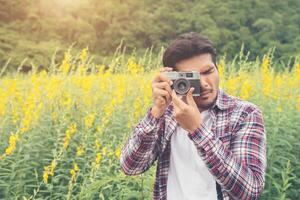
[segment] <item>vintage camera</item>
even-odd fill
[[[170,72],[163,72],[162,74],[167,77],[171,80],[173,81],[173,85],[170,87],[175,91],[177,95],[182,96],[186,95],[190,88],[193,87],[195,88],[193,92],[193,96],[200,96],[200,77],[199,73],[195,71],[185,72],[180,72],[172,71]]]

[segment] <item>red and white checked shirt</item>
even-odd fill
[[[218,93],[217,101],[209,110],[213,123],[210,131],[203,123],[195,132],[189,134],[189,138],[192,140],[205,164],[221,188],[222,194],[224,200],[233,199],[258,199],[264,187],[265,180],[266,158],[266,137],[263,119],[261,111],[253,104],[228,95],[220,89]],[[125,174],[130,175],[136,175],[145,172],[158,159],[156,177],[153,192],[153,200],[167,200],[167,181],[170,162],[170,142],[171,136],[179,125],[172,116],[173,105],[169,105],[166,111],[162,117],[158,119],[152,116],[150,108],[144,118],[135,127],[132,135],[128,140],[122,150],[121,159],[121,167]]]

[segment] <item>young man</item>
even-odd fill
[[[158,163],[153,195],[154,200],[179,200],[248,199],[258,199],[264,187],[266,163],[266,139],[262,114],[260,110],[253,104],[229,95],[219,88],[219,80],[218,69],[216,65],[216,52],[210,40],[194,33],[189,33],[180,36],[167,48],[163,56],[164,71],[197,71],[200,75],[201,97],[192,97],[193,88],[190,89],[185,98],[181,99],[171,88],[172,82],[165,76],[160,74],[155,77],[152,83],[154,105],[148,111],[145,117],[139,122],[122,150],[121,161],[122,170],[128,175],[136,175],[144,172],[158,159]]]

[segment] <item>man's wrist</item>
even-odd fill
[[[188,130],[188,134],[192,135],[196,133],[195,132],[201,127],[199,125],[198,127]]]
[[[160,118],[155,118],[152,114],[151,112],[152,108],[150,108],[147,112],[147,113],[141,122],[141,127],[142,127],[144,131],[142,132],[146,133],[146,135],[150,134],[151,135],[150,133],[156,132],[156,130],[159,126]]]
[[[162,109],[160,109],[155,106],[153,106],[151,110],[151,115],[157,119],[159,119],[163,114],[164,113],[160,110]]]

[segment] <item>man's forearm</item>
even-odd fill
[[[162,120],[161,118],[157,118],[153,116],[150,109],[147,113],[144,119],[141,120],[134,129],[132,136],[128,140],[122,150],[121,158],[120,163],[121,161],[121,167],[125,174],[130,175],[134,175],[142,173],[148,169],[152,164],[155,160],[158,154],[158,149],[156,145],[157,143],[158,135],[157,133],[159,130]]]

